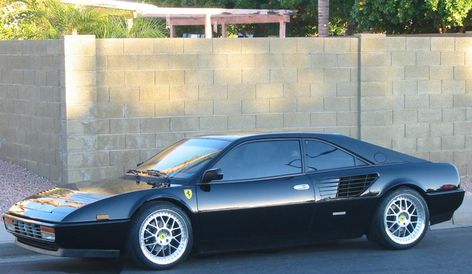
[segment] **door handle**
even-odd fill
[[[293,186],[294,191],[295,190],[299,190],[299,191],[303,190],[307,190],[311,188],[310,187],[308,184],[301,184]]]

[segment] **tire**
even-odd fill
[[[191,223],[187,215],[178,207],[170,203],[164,202],[157,202],[144,207],[139,212],[133,219],[128,240],[128,255],[137,263],[146,267],[157,270],[161,270],[170,268],[178,264],[186,259],[192,249],[193,240]]]
[[[391,249],[398,250],[411,248],[421,241],[429,227],[429,212],[427,204],[421,195],[415,190],[406,187],[402,187],[387,194],[380,204],[374,216],[368,235],[368,239],[377,243],[386,248]]]

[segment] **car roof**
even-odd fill
[[[281,138],[291,138],[316,137],[324,139],[330,136],[337,136],[341,134],[333,133],[319,133],[297,132],[255,132],[249,133],[243,132],[241,133],[223,134],[195,136],[194,138],[198,138],[217,139],[223,140],[234,141],[244,139],[260,139]]]

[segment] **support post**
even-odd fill
[[[286,36],[286,22],[282,21],[280,21],[279,24],[279,37],[281,38],[285,38]]]
[[[210,39],[212,38],[212,31],[211,16],[210,14],[206,14],[205,21],[205,38]]]
[[[175,38],[176,36],[176,27],[173,25],[169,25],[170,34],[170,38]]]
[[[222,28],[222,37],[225,38],[227,37],[227,27],[225,22],[222,22],[221,26]]]

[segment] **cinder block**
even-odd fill
[[[126,135],[126,148],[129,149],[145,149],[156,148],[156,134],[144,134],[140,133],[142,134]]]
[[[200,53],[198,54],[205,53],[212,53],[213,51],[213,44],[212,39],[183,39],[184,44],[183,45],[184,53]]]
[[[451,66],[430,66],[430,79],[433,80],[444,80],[453,79],[454,77],[453,71],[453,67]]]
[[[155,108],[155,112],[157,117],[171,116],[184,115],[185,111],[185,107],[183,99],[182,101],[175,101],[161,102],[157,102]]]
[[[455,50],[457,51],[461,51],[465,52],[469,51],[472,47],[472,38],[470,37],[457,37],[453,40],[455,40]]]
[[[453,103],[454,107],[471,107],[472,105],[472,94],[455,94],[454,96]]]
[[[311,62],[308,54],[303,54],[297,53],[299,54],[284,54],[283,57],[283,63],[284,67],[289,68],[308,68],[311,66]]]
[[[152,86],[144,86],[139,88],[139,100],[142,101],[154,102],[161,101],[165,101],[169,100],[170,96],[169,93],[170,95],[169,89],[170,91],[169,85],[154,85]]]
[[[183,70],[157,70],[159,71],[155,71],[155,83],[159,85],[162,84],[175,84],[173,85],[180,84],[184,84],[185,74]]]
[[[274,83],[275,84],[257,84],[256,87],[256,98],[275,98],[282,97],[283,95],[283,85]]]
[[[199,99],[206,100],[217,100],[226,99],[227,97],[227,86],[225,85],[199,85]]]
[[[255,98],[255,94],[256,86],[252,84],[231,84],[233,85],[228,85],[228,99],[253,99]]]
[[[294,112],[296,109],[296,99],[294,98],[271,98],[270,100],[270,104],[269,111],[272,112]]]
[[[442,121],[444,122],[448,122],[465,121],[466,119],[466,110],[463,108],[443,108],[442,110],[443,116]]]
[[[391,51],[402,51],[406,50],[406,37],[386,37],[386,39],[387,49]]]
[[[406,153],[411,153],[417,151],[417,138],[396,138],[392,140],[392,148],[395,150]]]
[[[241,82],[243,81],[242,74],[242,70],[240,69],[218,69],[214,70],[214,83],[217,84],[226,84],[230,85],[243,83]]]
[[[441,149],[441,138],[439,137],[429,137],[425,138],[418,138],[417,141],[417,151],[420,152],[426,152],[437,151]]]
[[[293,83],[297,82],[297,69],[295,68],[285,68],[283,69],[271,69],[270,72],[270,82],[273,83]]]
[[[98,135],[97,138],[97,149],[100,150],[117,150],[124,149],[125,147],[125,135],[119,134],[121,135]]]
[[[298,97],[297,100],[297,111],[300,112],[319,112],[324,111],[323,98],[324,97]]]
[[[161,134],[157,134],[156,139],[156,144],[157,148],[161,148],[162,149],[171,145],[184,138],[186,136],[182,133],[163,133]]]
[[[213,52],[216,53],[241,53],[242,51],[242,46],[241,39],[227,38],[222,38],[218,39],[212,39],[213,43]]]
[[[464,94],[466,91],[466,81],[462,80],[443,80],[442,83],[442,92],[445,94]]]
[[[228,129],[233,130],[246,130],[255,129],[256,123],[256,116],[254,115],[231,115],[229,116],[228,117]]]
[[[463,66],[455,66],[454,69],[454,79],[460,80],[464,80],[472,79],[472,71],[471,67]]]
[[[297,41],[297,52],[300,53],[319,53],[324,51],[324,38],[308,37],[310,38],[298,38]]]
[[[402,81],[394,81],[392,84],[392,91],[393,95],[417,95],[418,93],[418,81],[416,80],[404,80]]]
[[[336,115],[336,125],[339,126],[345,126],[358,127],[359,125],[359,114],[358,112],[354,112],[350,111],[348,112],[337,112]]]
[[[256,54],[255,57],[256,67],[260,69],[265,68],[280,68],[284,67],[283,58],[283,54]]]
[[[133,70],[138,68],[138,56],[132,55],[110,55],[106,57],[107,59],[107,70]]]
[[[393,109],[394,101],[394,100],[393,96],[373,96],[369,97],[361,97],[361,109],[364,111],[377,111],[388,110]]]
[[[213,114],[213,101],[185,101],[185,114],[188,115],[209,115]]]
[[[453,162],[453,152],[451,151],[438,151],[436,152],[430,152],[430,160],[434,162]]]
[[[299,69],[298,72],[298,82],[301,83],[313,83],[320,82],[324,81],[324,70],[321,68],[311,68],[307,69]]]
[[[360,87],[362,96],[364,97],[377,96],[388,96],[392,95],[392,91],[391,82],[387,82],[384,81],[380,82],[361,82],[361,86]]]
[[[251,39],[242,39],[241,44],[241,49],[242,53],[259,53],[257,54],[264,53],[269,53],[270,49],[270,40],[266,38],[255,38]]]
[[[416,52],[414,51],[394,51],[392,52],[391,53],[392,65],[397,66],[406,66],[406,65],[410,66],[414,66],[416,63]]]
[[[465,147],[465,136],[442,136],[441,139],[441,149],[443,150],[447,150],[464,149]]]
[[[332,67],[337,67],[338,65],[337,54],[331,53],[317,53],[313,54],[310,54],[311,58],[311,67],[317,68]]]
[[[170,100],[191,100],[198,99],[198,85],[170,85],[169,94],[170,92]]]
[[[196,69],[198,66],[198,55],[194,54],[176,54],[174,55],[163,55],[164,57],[168,57],[168,64],[169,68],[174,69]],[[158,57],[160,56],[162,55],[158,55]]]
[[[407,37],[406,40],[406,49],[408,50],[419,51],[423,50],[428,51],[431,49],[431,38],[429,37]]]
[[[65,35],[63,39],[64,43],[64,53],[67,57],[69,55],[90,56],[96,56],[96,40],[94,35]]]
[[[310,126],[310,113],[306,112],[307,113],[296,112],[298,113],[284,113],[283,118],[283,124],[285,128],[305,128]]]
[[[311,126],[318,127],[323,127],[336,126],[337,123],[336,112],[315,112],[310,114],[310,122]]]
[[[270,81],[270,70],[266,69],[243,69],[242,72],[242,82],[246,84],[267,83],[271,82]]]
[[[472,133],[472,121],[457,121],[459,122],[454,122],[454,135],[471,135]]]
[[[279,128],[283,128],[283,114],[260,114],[256,115],[256,126],[257,128],[268,129]]]
[[[416,61],[417,65],[421,66],[428,65],[440,65],[440,52],[424,51],[416,51]]]
[[[101,72],[97,72],[97,83],[96,81],[97,86],[107,87],[122,86],[124,85],[124,72],[122,71],[103,71]]]
[[[153,103],[148,103],[138,102],[140,103],[127,104],[125,108],[125,117],[154,117],[155,115],[155,104]]]
[[[453,106],[453,95],[447,94],[446,95],[442,94],[438,94],[430,96],[430,107],[433,108],[452,108]]]
[[[168,67],[175,68],[176,68],[176,63],[174,59],[170,59],[171,57],[175,57],[175,55],[166,55],[160,54],[162,55],[142,55],[138,56],[138,67],[139,69],[150,70],[156,70],[167,69]],[[188,58],[188,60],[192,58]],[[188,67],[183,67],[186,68]]]
[[[441,52],[441,65],[452,66],[461,66],[465,64],[465,56],[464,52]]]
[[[212,70],[186,70],[185,73],[185,83],[194,84],[212,84],[213,82],[214,71]]]
[[[454,51],[455,45],[455,41],[454,37],[431,37],[431,50],[434,51]]]
[[[382,52],[386,51],[387,47],[387,40],[384,35],[383,37],[371,37],[373,38],[367,37],[361,37],[361,51],[364,52]]]
[[[391,59],[392,59],[388,53],[384,52],[379,53],[377,52],[370,52],[364,53],[364,51],[361,55],[361,62],[362,66],[389,66],[391,63]]]
[[[155,74],[154,76],[154,71],[145,71],[139,70],[141,71],[126,71],[125,74],[125,85],[128,86],[135,86],[152,85],[156,82],[154,82]]]
[[[137,119],[111,119],[110,122],[110,134],[127,133],[138,133],[139,131],[139,120]]]
[[[231,69],[232,68],[254,68],[256,67],[255,62],[255,55],[253,54],[228,54],[227,57],[227,63],[230,64]]]
[[[175,118],[171,118],[171,130],[174,131],[195,131],[199,129],[199,118],[197,117],[173,117]]]
[[[208,117],[200,117],[200,130],[226,130],[228,127],[227,116],[212,116]]]
[[[341,67],[352,67],[357,68],[359,63],[359,57],[357,52],[355,53],[347,53],[337,54],[337,65]]]
[[[124,52],[124,39],[119,39],[113,38],[115,39],[97,39],[96,42],[96,54],[99,55],[122,55]]]
[[[425,80],[429,79],[430,75],[430,67],[428,66],[405,66],[405,79],[412,79]]]
[[[132,39],[123,39],[124,43],[124,54],[135,54],[139,55],[148,54],[153,54],[154,50],[154,40],[149,38],[134,38]]]
[[[252,100],[242,100],[242,113],[244,114],[261,113],[265,113],[269,112],[269,105],[270,107],[269,99],[265,99],[259,98],[260,99]]]
[[[441,92],[441,86],[442,84],[440,80],[419,80],[418,83],[418,94],[440,94]]]
[[[348,68],[325,68],[325,80],[328,81],[350,81],[350,69]]]
[[[98,104],[96,109],[97,111],[97,117],[100,118],[119,118],[124,117],[124,112],[123,105],[118,105],[115,103],[107,102],[103,102],[99,104]]]
[[[329,53],[343,53],[350,52],[351,50],[351,42],[350,38],[336,37],[334,38],[323,38],[324,42],[324,52]]]
[[[364,111],[362,112],[361,113],[361,125],[372,126],[391,125],[393,121],[393,112],[391,111]]]
[[[154,43],[154,53],[157,54],[166,54],[183,53],[184,48],[183,45],[184,47],[183,41],[184,43],[185,38],[171,38],[173,39],[165,38],[155,38],[153,39]]]
[[[324,109],[327,111],[349,111],[351,102],[350,103],[350,98],[346,97],[326,97],[322,100],[324,100]]]
[[[219,101],[214,101],[214,114],[217,115],[227,115],[231,116],[232,115],[237,115],[241,114],[242,110],[241,101],[239,100],[217,100]]]
[[[418,122],[428,122],[430,123],[441,122],[442,118],[442,113],[441,109],[437,108],[439,109],[424,109],[418,110]]]
[[[168,118],[147,118],[143,119],[139,119],[139,128],[141,133],[157,133],[168,132],[170,129],[170,119]]]
[[[453,123],[431,123],[431,136],[435,137],[435,136],[439,137],[448,136],[453,136],[454,133],[453,128]]]
[[[310,88],[310,84],[304,83],[284,83],[283,88],[284,97],[309,97],[311,93]]]
[[[430,136],[430,124],[428,123],[418,123],[416,124],[406,124],[405,127],[405,136],[408,137],[424,138]]]
[[[417,96],[405,96],[405,108],[407,109],[411,109],[428,108],[429,106],[429,96],[427,95],[419,95]]]
[[[208,69],[212,69],[216,68],[220,69],[227,68],[228,66],[228,55],[224,54],[198,54],[197,57],[198,68]],[[237,55],[235,56],[239,56],[241,55]]]
[[[270,52],[273,53],[293,53],[297,52],[297,39],[293,38],[269,38],[270,44]]]
[[[469,164],[472,157],[472,151],[454,151],[453,154],[454,159],[454,163],[459,164],[457,165],[464,164]]]
[[[396,124],[416,123],[418,122],[418,115],[417,110],[404,110],[402,111],[394,111],[393,114],[393,123]]]

